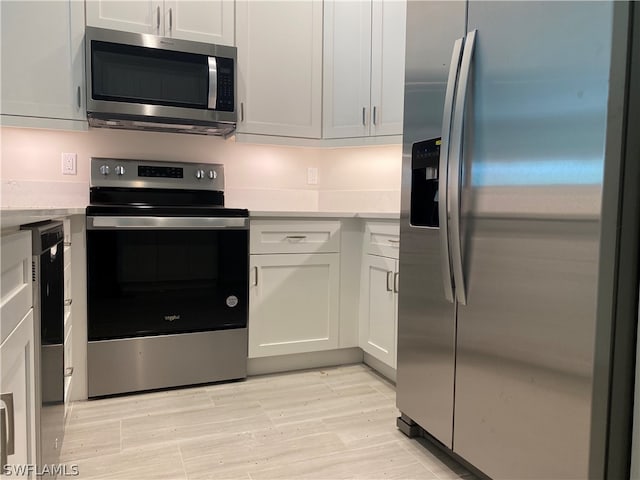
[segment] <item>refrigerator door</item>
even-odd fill
[[[409,1],[407,7],[407,33],[405,75],[404,141],[403,150],[401,216],[400,273],[403,282],[399,293],[398,330],[397,405],[403,415],[416,422],[444,444],[451,447],[452,441],[453,415],[455,319],[455,304],[445,297],[443,276],[440,230],[437,226],[411,226],[412,151],[414,143],[441,137],[445,93],[454,42],[464,35],[466,3],[462,1],[435,2]],[[432,192],[430,198],[425,198],[425,202],[434,201]],[[439,171],[441,178],[447,178]]]
[[[467,30],[477,30],[470,94],[465,119],[461,223],[462,256],[467,305],[458,305],[454,451],[494,479],[588,478],[589,438],[601,199],[612,26],[612,4],[608,2],[469,2]]]

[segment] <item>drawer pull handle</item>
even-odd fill
[[[401,241],[398,239],[388,239],[388,242],[395,244],[397,244]]]
[[[70,377],[73,375],[74,367],[66,367],[64,373],[64,377]]]
[[[389,292],[393,292],[393,288],[390,284],[392,280],[391,280],[393,277],[393,272],[391,271],[387,271],[386,282],[386,290]]]
[[[307,238],[307,236],[305,235],[289,235],[285,237],[289,240],[303,240]]]
[[[72,299],[65,299],[64,302],[64,306],[71,306],[72,304]]]
[[[255,279],[254,286],[258,286],[258,266],[254,266],[255,275]]]
[[[69,247],[71,246],[71,242],[64,242],[63,245],[65,247]]]
[[[398,293],[399,289],[399,272],[394,273],[393,290],[396,293]]]

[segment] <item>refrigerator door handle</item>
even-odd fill
[[[450,236],[452,265],[456,297],[459,303],[463,305],[467,305],[467,295],[464,277],[461,238],[460,217],[461,207],[460,196],[462,175],[463,137],[463,131],[465,107],[469,83],[471,64],[475,45],[477,30],[473,30],[467,34],[461,62],[458,85],[456,91],[454,113],[452,124],[451,175],[449,175],[449,189],[448,202],[450,214],[451,226]]]
[[[448,239],[449,235],[448,228],[449,215],[448,206],[448,183],[449,149],[451,134],[451,122],[453,114],[454,98],[462,54],[463,38],[459,38],[454,43],[446,89],[444,110],[442,123],[443,127],[440,150],[439,167],[438,212],[440,227],[440,246],[443,253],[441,265],[445,297],[450,303],[454,302],[450,252]]]

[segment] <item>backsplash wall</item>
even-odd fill
[[[0,171],[1,185],[1,207],[6,208],[49,207],[83,207],[88,201],[89,167],[91,157],[106,157],[211,163],[223,163],[225,167],[227,206],[257,210],[348,211],[398,211],[400,194],[401,146],[385,146],[336,148],[311,148],[245,144],[219,138],[179,134],[92,129],[86,132],[25,129],[4,127],[0,129],[1,157]],[[61,175],[61,152],[77,153],[77,175]],[[318,168],[318,185],[307,185],[307,170],[310,166]]]

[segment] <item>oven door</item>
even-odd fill
[[[87,216],[88,337],[90,341],[239,328],[247,327],[248,309],[248,218]]]

